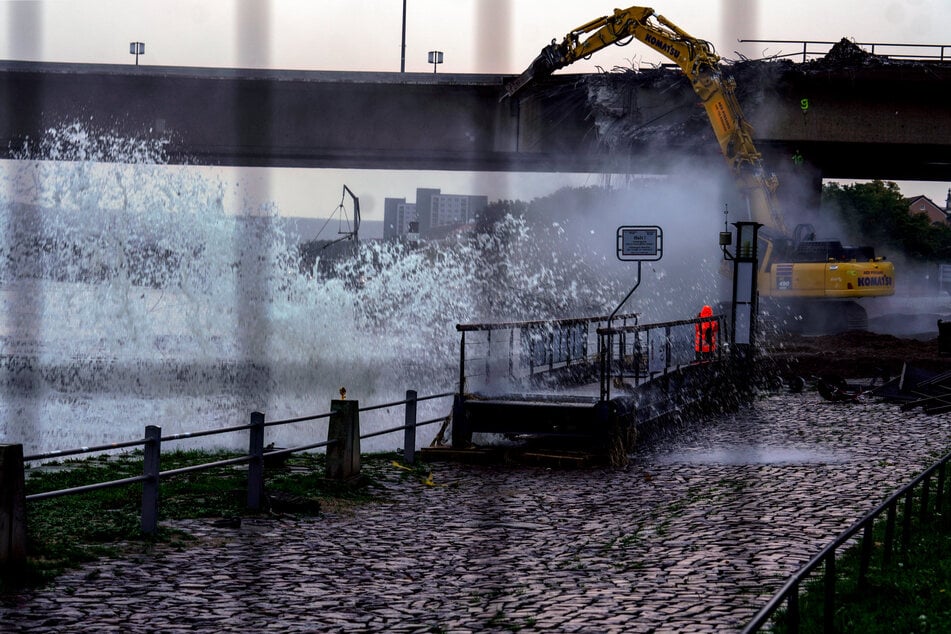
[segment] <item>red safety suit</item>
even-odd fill
[[[718,330],[718,322],[714,320],[709,321],[696,324],[695,329],[695,351],[699,354],[708,354],[713,352],[716,348],[716,341]],[[713,313],[712,308],[708,305],[704,305],[699,314],[699,318],[712,317]]]

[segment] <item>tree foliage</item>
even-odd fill
[[[839,219],[852,240],[875,246],[877,254],[900,253],[912,260],[923,262],[951,262],[951,226],[932,223],[925,213],[910,213],[908,203],[895,183],[876,180],[868,183],[860,183],[842,186],[834,182],[823,186],[822,203],[823,211]]]

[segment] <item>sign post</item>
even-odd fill
[[[641,274],[641,262],[646,261],[657,261],[661,259],[663,247],[663,232],[659,226],[621,226],[617,228],[616,240],[617,258],[622,261],[636,261],[638,266],[637,279],[634,286],[611,314],[608,320],[608,327],[610,328],[612,319],[631,296],[640,284]]]

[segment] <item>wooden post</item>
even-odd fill
[[[4,567],[22,565],[26,559],[26,513],[23,454],[22,444],[0,445],[0,566]]]
[[[454,395],[452,418],[452,425],[451,444],[454,449],[463,449],[471,446],[472,432],[465,415],[464,397],[461,393]]]
[[[359,411],[358,401],[352,401],[341,399],[331,401],[331,413],[328,429],[328,441],[334,441],[327,446],[327,456],[326,460],[327,478],[345,481],[358,477],[360,473],[360,444]]]
[[[414,390],[406,390],[405,416],[404,431],[404,461],[412,465],[415,461],[417,411],[417,392]]]
[[[263,454],[265,427],[264,428],[265,416],[262,412],[252,412],[250,417],[249,450],[250,461],[248,467],[247,496],[247,508],[252,511],[259,511],[264,497],[264,467]]]
[[[161,427],[149,425],[145,429],[145,438],[146,442],[144,446],[143,475],[148,479],[143,482],[141,521],[141,531],[145,534],[153,536],[157,529],[157,525],[159,498],[159,484],[161,441]]]

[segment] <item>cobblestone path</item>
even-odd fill
[[[882,403],[831,404],[810,393],[766,397],[740,413],[676,429],[643,445],[625,468],[577,470],[433,464],[433,487],[396,470],[386,485],[388,501],[302,519],[246,519],[239,528],[218,528],[205,521],[175,522],[199,538],[184,550],[161,544],[151,554],[118,561],[102,561],[62,575],[53,586],[1,607],[0,629],[13,632],[484,632],[730,632],[739,630],[792,573],[851,523],[951,449],[951,417],[927,416]]]

